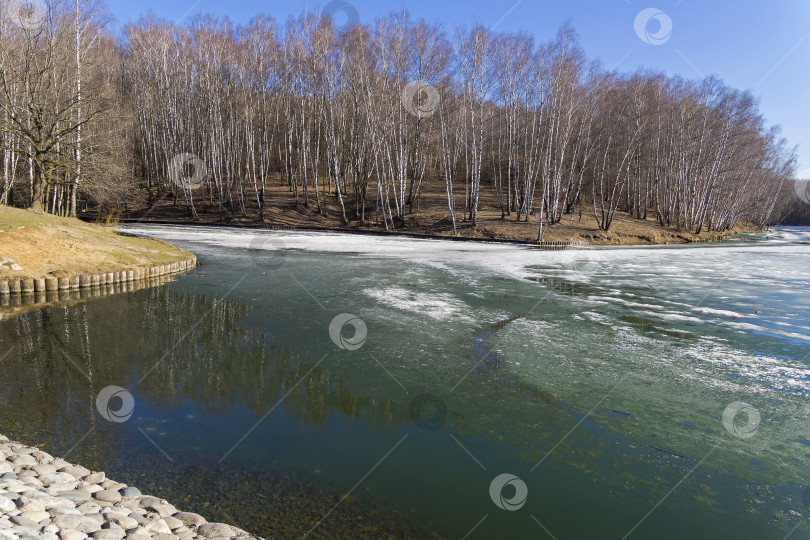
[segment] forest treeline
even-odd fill
[[[202,15],[180,26],[149,17],[125,27],[117,39],[107,32],[103,6],[92,0],[42,0],[41,10],[4,9],[0,16],[0,144],[3,160],[1,203],[38,207],[57,214],[76,215],[78,200],[109,207],[131,201],[138,187],[170,194],[195,218],[202,209],[245,215],[253,207],[263,216],[271,183],[285,183],[299,204],[319,213],[337,209],[344,223],[373,220],[391,230],[404,226],[428,187],[443,192],[454,231],[460,221],[476,224],[483,196],[495,203],[504,219],[537,222],[538,237],[576,206],[594,214],[600,229],[608,231],[618,211],[693,232],[726,230],[743,221],[762,226],[772,222],[785,186],[795,177],[795,151],[765,122],[751,93],[730,88],[714,77],[696,81],[645,71],[628,74],[605,70],[584,56],[571,25],[564,25],[551,41],[539,43],[529,34],[501,33],[477,25],[450,30],[401,12],[364,24],[338,26],[324,11],[306,13],[282,23],[260,15],[244,26]]]

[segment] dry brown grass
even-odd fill
[[[0,267],[0,277],[67,277],[80,274],[122,270],[144,265],[165,264],[190,257],[186,252],[161,241],[123,236],[107,228],[77,220],[0,206],[0,255],[9,258],[23,268],[19,272]]]

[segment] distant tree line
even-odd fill
[[[281,24],[263,15],[242,26],[202,15],[182,26],[149,18],[126,27],[118,45],[104,31],[100,9],[86,0],[50,0],[47,19],[41,25],[17,25],[4,14],[0,44],[0,146],[3,158],[3,202],[8,202],[11,186],[25,186],[27,193],[16,198],[57,213],[74,213],[77,192],[94,201],[126,200],[136,177],[151,190],[170,192],[195,217],[202,207],[244,215],[253,207],[264,217],[270,181],[284,181],[299,203],[325,215],[327,207],[337,209],[344,222],[375,220],[390,230],[404,226],[428,185],[446,192],[447,211],[455,229],[459,221],[477,223],[483,193],[496,202],[504,219],[538,222],[538,237],[576,206],[594,214],[601,230],[608,231],[618,211],[686,231],[727,230],[742,221],[764,226],[772,220],[780,193],[795,173],[795,153],[762,118],[752,94],[727,87],[716,78],[693,81],[645,71],[629,74],[606,71],[587,61],[570,26],[563,26],[551,42],[537,44],[529,34],[497,33],[478,25],[446,33],[439,25],[412,20],[404,10],[366,25],[338,27],[326,13],[306,13]]]

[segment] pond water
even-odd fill
[[[168,240],[197,254],[201,267],[166,285],[63,307],[41,308],[0,324],[0,433],[95,469],[214,520],[232,523],[268,538],[797,538],[807,537],[810,499],[810,271],[810,229],[787,229],[716,245],[542,251],[526,246],[332,234],[137,225],[127,231]]]

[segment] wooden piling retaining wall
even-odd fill
[[[168,264],[134,268],[120,271],[80,275],[63,278],[48,277],[44,278],[0,278],[0,308],[5,307],[13,308],[75,300],[81,300],[105,296],[121,292],[126,292],[160,284],[168,280],[169,276],[191,270],[197,266],[197,258],[193,256],[189,259]]]
[[[556,250],[577,249],[581,248],[585,245],[580,242],[566,242],[561,241],[557,242],[541,242],[538,244],[541,250]]]

